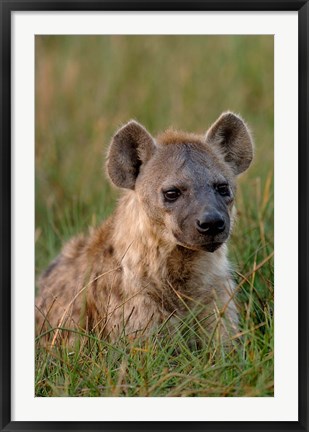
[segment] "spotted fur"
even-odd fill
[[[53,327],[80,328],[96,331],[103,338],[114,340],[123,334],[131,336],[146,335],[166,321],[173,323],[188,314],[188,310],[196,311],[206,331],[212,331],[218,325],[220,335],[227,339],[227,333],[237,331],[237,308],[233,297],[234,285],[228,260],[226,242],[230,234],[234,219],[235,177],[249,166],[253,156],[252,141],[247,127],[241,118],[231,113],[224,113],[204,136],[169,130],[154,139],[143,126],[134,121],[129,122],[116,133],[111,143],[107,160],[107,171],[113,183],[124,190],[115,212],[97,228],[87,235],[74,238],[66,244],[60,254],[40,277],[36,316],[38,333]],[[225,232],[212,236],[201,234],[196,228],[196,220],[209,209],[221,212],[226,223]],[[180,198],[172,203],[166,202],[164,188],[175,186],[181,191]],[[215,188],[219,182],[227,182],[230,196],[222,198]]]

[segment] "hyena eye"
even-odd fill
[[[176,188],[175,188],[168,190],[163,192],[163,193],[165,200],[171,202],[176,201],[181,194],[180,190]]]
[[[230,196],[230,190],[228,184],[219,184],[215,186],[216,191],[222,196]]]

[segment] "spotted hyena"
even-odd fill
[[[253,156],[252,140],[248,129],[242,118],[230,112],[222,114],[203,136],[169,129],[155,138],[141,125],[135,121],[131,121],[118,130],[110,144],[107,160],[107,172],[112,183],[123,190],[123,194],[114,213],[98,227],[85,236],[78,236],[66,243],[60,254],[50,265],[39,280],[39,295],[37,299],[37,330],[44,331],[54,327],[79,328],[98,331],[101,337],[115,340],[124,332],[128,335],[146,334],[170,318],[183,318],[189,311],[197,311],[206,330],[214,331],[218,327],[220,335],[226,338],[228,333],[237,331],[238,316],[233,293],[234,287],[227,255],[227,242],[233,225],[234,215],[235,180],[237,176],[248,168]]]

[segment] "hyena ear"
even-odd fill
[[[152,156],[155,150],[155,145],[154,140],[145,128],[137,122],[132,120],[116,132],[110,145],[107,160],[107,170],[110,178],[115,185],[122,188],[134,189],[136,179],[140,171],[141,165],[146,163]]]
[[[226,162],[231,166],[236,176],[248,168],[253,158],[253,144],[250,132],[242,119],[238,116],[230,112],[222,114],[215,123],[211,126],[206,135],[206,141],[209,145],[218,147],[222,153]]]

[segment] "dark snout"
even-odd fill
[[[213,237],[218,235],[224,232],[226,227],[225,219],[221,213],[217,211],[209,211],[211,212],[206,212],[201,215],[196,221],[196,228],[200,234],[201,234]]]

